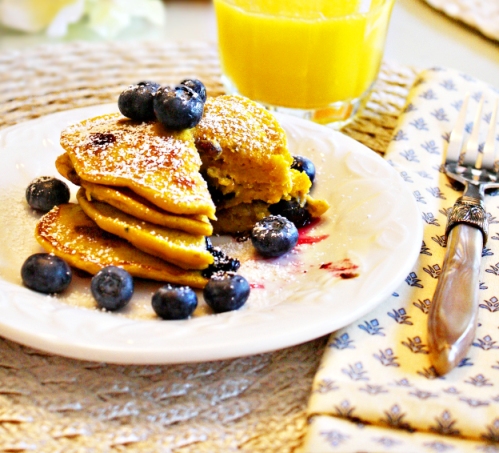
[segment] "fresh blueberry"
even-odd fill
[[[305,172],[309,177],[310,180],[313,184],[315,177],[316,171],[315,166],[311,160],[305,157],[301,156],[293,156],[293,162],[291,166],[292,169],[295,169],[301,172]]]
[[[22,280],[25,286],[36,291],[49,294],[61,292],[68,287],[72,279],[72,271],[68,264],[62,259],[54,255],[46,253],[37,253],[27,258],[22,267],[21,272]]]
[[[91,280],[91,292],[100,307],[110,311],[114,311],[125,307],[131,299],[134,291],[134,284],[132,276],[125,269],[115,266],[108,266],[101,269]]]
[[[266,257],[278,257],[290,251],[296,244],[298,240],[298,231],[295,225],[286,218],[279,215],[273,215],[265,218],[256,223],[251,232],[251,240],[253,245],[260,254]]]
[[[213,246],[210,239],[206,237],[207,250],[211,253],[214,258],[214,262],[207,268],[202,271],[202,275],[207,278],[210,278],[214,273],[222,271],[225,272],[235,272],[239,269],[240,265],[240,261],[236,258],[232,258],[227,255],[218,247]]]
[[[153,101],[155,94],[160,87],[158,83],[147,81],[143,81],[130,86],[121,93],[118,99],[118,108],[123,115],[131,119],[139,121],[147,121],[152,120],[155,118],[153,106]]]
[[[191,128],[198,124],[202,116],[204,107],[204,103],[199,95],[194,91],[188,87],[183,85],[178,85],[173,88],[168,86],[159,88],[154,98],[154,111],[157,118],[167,129],[179,130]]]
[[[187,286],[176,286],[171,284],[167,284],[154,293],[152,300],[152,306],[156,314],[162,318],[168,320],[175,320],[186,319],[191,316],[197,306],[198,302],[197,296],[194,290]]]
[[[243,306],[249,297],[250,289],[248,281],[243,277],[232,272],[219,272],[212,275],[203,291],[204,298],[206,302],[215,313],[219,313],[236,310]]]
[[[201,98],[203,102],[206,102],[207,96],[207,94],[205,86],[200,80],[196,79],[184,79],[180,84],[186,86],[190,88],[198,94]]]
[[[31,208],[44,212],[49,212],[54,206],[68,202],[70,198],[70,190],[66,183],[56,178],[48,176],[43,176],[33,180],[28,186],[25,193],[26,199]]]
[[[312,218],[305,206],[301,206],[299,202],[295,199],[287,200],[282,199],[277,203],[269,206],[269,210],[271,214],[276,215],[280,215],[286,218],[295,224],[296,228],[300,228],[307,225],[311,222]]]

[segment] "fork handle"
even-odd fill
[[[458,224],[449,232],[445,257],[429,312],[428,329],[428,342],[430,359],[438,375],[444,375],[458,365],[465,356],[474,338],[477,322],[479,275],[483,242],[483,235],[481,229],[465,224]]]

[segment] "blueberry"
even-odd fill
[[[292,169],[295,169],[301,172],[305,172],[309,177],[310,180],[313,184],[315,177],[316,171],[315,166],[311,160],[305,157],[301,156],[293,156],[293,162],[291,166]]]
[[[203,102],[206,102],[207,96],[207,94],[205,86],[200,80],[196,79],[184,79],[180,84],[186,86],[190,88],[198,94],[201,98]]]
[[[279,215],[273,215],[265,218],[256,223],[251,232],[251,240],[253,245],[260,254],[266,257],[278,257],[290,251],[296,244],[298,240],[298,232],[296,226],[286,218]]]
[[[68,202],[70,198],[70,190],[66,183],[56,178],[48,176],[43,176],[33,180],[28,186],[25,193],[26,199],[31,208],[44,212],[49,212],[54,206]]]
[[[125,269],[115,266],[108,266],[101,269],[91,280],[91,292],[100,307],[110,311],[114,311],[125,307],[131,299],[134,291],[134,284],[132,276]]]
[[[168,320],[176,320],[185,319],[191,316],[198,304],[197,296],[194,290],[187,286],[178,286],[167,284],[154,293],[152,300],[152,306],[156,314],[162,318]]]
[[[227,255],[218,247],[213,246],[210,239],[206,237],[207,250],[211,253],[214,258],[214,262],[202,271],[202,275],[207,278],[210,278],[214,273],[222,271],[227,272],[235,272],[239,269],[240,265],[240,261],[236,258],[232,258]]]
[[[250,289],[248,281],[243,277],[232,272],[216,272],[209,280],[203,291],[204,298],[206,302],[215,313],[219,313],[236,310],[243,306],[249,297]]]
[[[295,224],[296,228],[300,228],[307,225],[311,222],[312,218],[305,206],[301,206],[296,199],[286,200],[282,199],[277,203],[269,206],[269,210],[271,214],[276,215],[280,215],[286,218]]]
[[[161,87],[157,92],[154,98],[154,111],[158,120],[168,129],[179,130],[195,127],[199,122],[203,113],[204,103],[199,95],[191,89],[183,85],[178,85],[173,88],[169,87]]]
[[[25,286],[36,291],[49,294],[61,292],[68,287],[72,279],[72,271],[68,264],[62,259],[54,255],[46,253],[37,253],[27,258],[22,267],[21,272],[22,279]]]
[[[160,86],[158,83],[147,81],[143,81],[130,86],[121,93],[118,99],[118,108],[123,115],[131,119],[139,121],[147,121],[152,120],[155,118],[153,106],[153,100],[156,93]]]

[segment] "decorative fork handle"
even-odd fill
[[[465,356],[474,338],[477,322],[479,277],[482,249],[487,237],[487,221],[484,210],[479,200],[467,200],[459,199],[449,216],[447,231],[447,246],[441,273],[439,277],[435,293],[430,307],[428,325],[428,342],[430,359],[438,375],[444,375],[458,365]],[[468,211],[462,209],[462,204],[470,204]],[[470,210],[477,210],[482,212],[475,212],[476,216],[470,214]],[[461,215],[455,213],[461,209]]]

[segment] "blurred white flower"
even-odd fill
[[[157,25],[163,25],[165,16],[164,7],[160,0],[25,0],[0,0],[0,23],[10,28],[30,33],[45,31],[49,36],[58,37],[65,35],[69,25],[84,20],[88,19],[88,26],[97,33],[104,37],[112,37],[128,26],[134,17],[141,18]]]
[[[35,33],[44,30],[53,35],[62,35],[66,33],[68,25],[81,19],[84,12],[84,0],[48,0],[44,1],[38,0],[0,0],[0,22],[5,25],[11,28],[30,33]]]

